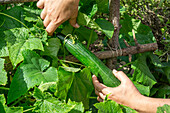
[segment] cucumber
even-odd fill
[[[104,84],[109,87],[115,87],[119,85],[120,85],[120,81],[115,77],[110,69],[99,59],[90,51],[87,49],[85,47],[82,43],[75,39],[75,41],[73,44],[73,40],[69,38],[66,38],[62,35],[58,35],[57,37],[61,40],[62,40],[65,45],[66,49],[81,62],[81,63],[90,68],[91,71],[94,75],[99,76],[99,74],[102,79]]]

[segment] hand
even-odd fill
[[[79,0],[39,0],[37,3],[37,7],[43,9],[43,10],[40,15],[42,19],[44,19],[43,23],[46,28],[46,31],[50,34],[48,35],[52,35],[53,33],[59,26],[60,25],[64,22],[69,19],[70,24],[74,27],[77,28],[80,26],[76,23],[76,19],[78,14],[78,8]]]
[[[139,92],[130,79],[121,71],[119,71],[113,70],[113,74],[121,81],[121,84],[117,87],[113,88],[105,86],[104,84],[100,83],[95,75],[92,76],[93,83],[95,88],[95,92],[97,96],[98,94],[98,101],[102,102],[105,98],[107,94],[109,94],[108,99],[114,100],[116,102],[132,108],[135,109],[135,106],[138,100],[143,99],[140,97],[143,97]]]

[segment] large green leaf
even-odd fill
[[[164,73],[167,77],[169,84],[170,82],[170,66],[168,67],[163,68]]]
[[[170,113],[170,105],[165,104],[164,106],[160,107],[157,108],[157,113]]]
[[[94,104],[94,106],[98,109],[98,113],[123,113],[123,112],[120,105],[115,102],[111,100],[107,100],[109,101],[106,101]]]
[[[15,28],[19,28],[24,27],[24,25],[20,23],[21,22],[25,24],[32,26],[32,24],[26,22],[26,21],[31,22],[37,22],[38,20],[38,18],[41,12],[41,10],[37,9],[36,10],[29,7],[24,6],[24,8],[20,6],[16,6],[12,8],[11,8],[8,10],[3,11],[4,14],[5,12],[6,16],[1,14],[0,15],[1,16],[0,21],[0,26],[2,23],[2,27],[1,25],[0,30],[7,30]],[[17,20],[21,21],[19,22]]]
[[[163,65],[159,59],[159,57],[155,56],[157,55],[151,54],[149,56],[151,60],[151,62],[157,67],[161,67],[159,68],[166,67],[166,65]]]
[[[81,104],[73,102],[68,101],[70,102],[67,104],[58,100],[57,98],[53,97],[52,96],[52,95],[48,93],[44,93],[42,92],[37,88],[35,88],[34,92],[34,96],[36,99],[37,100],[35,104],[34,105],[38,108],[40,108],[36,111],[42,113],[66,113],[70,112],[73,108],[73,110],[81,111],[82,107]]]
[[[132,36],[133,36],[132,33],[132,29],[134,29],[136,34],[135,33],[136,38],[138,41],[138,43],[143,44],[156,42],[156,41],[153,35],[151,28],[143,24],[141,24],[143,23],[139,20],[134,19],[127,14],[125,13],[123,17],[125,18],[123,19],[122,20],[121,18],[120,23],[122,26],[120,30],[120,34],[123,35],[123,39],[126,39],[129,43],[130,41],[131,45],[134,45],[135,43]]]
[[[97,4],[98,7],[98,11],[104,13],[108,13],[109,11],[109,1],[107,0],[95,0]]]
[[[163,85],[159,87],[158,86],[158,90],[156,94],[156,97],[161,98],[165,98],[167,96],[165,95],[170,95],[170,86],[168,85]]]
[[[121,105],[123,109],[122,108],[123,113],[138,113],[138,112],[131,108],[123,105]]]
[[[75,101],[68,100],[68,103],[66,104],[71,105],[77,105],[68,113],[84,113],[84,109],[83,104],[82,102],[77,103],[79,102],[73,102]]]
[[[32,50],[36,49],[40,50],[44,50],[43,47],[41,40],[37,38],[35,38],[31,35],[30,34],[28,29],[24,28],[15,28],[17,29],[13,29],[6,31],[5,32],[6,36],[7,44],[9,51],[9,56],[11,61],[14,66],[15,66],[23,60],[22,51],[26,50],[27,49]]]
[[[10,103],[22,95],[26,93],[29,89],[35,87],[33,86],[38,85],[42,83],[51,82],[56,82],[57,80],[57,72],[56,68],[50,67],[49,68],[50,62],[40,57],[39,55],[32,51],[28,50],[27,50],[23,52],[24,60],[22,64],[18,67],[11,84],[10,87],[10,89],[8,95],[8,103]]]
[[[89,108],[89,98],[93,90],[93,86],[91,76],[90,70],[87,68],[86,68],[84,69],[78,73],[75,73],[75,76],[72,84],[70,89],[68,93],[68,98],[69,98],[73,101],[80,102],[82,101],[86,110],[87,109]]]
[[[104,19],[96,19],[96,21],[95,21],[99,26],[108,38],[111,39],[113,35],[114,31],[114,27],[112,23]]]
[[[24,26],[25,25],[23,25],[19,22],[15,20],[16,19],[24,23],[25,23],[23,15],[24,13],[24,9],[21,7],[18,6],[14,7],[8,10],[6,10],[2,13],[6,13],[4,14],[12,16],[10,17],[0,14],[0,18],[1,16],[0,21],[0,25],[2,24],[1,28],[0,26],[0,32],[1,31],[7,30],[15,28],[20,28]],[[12,17],[16,18],[15,19],[11,18]]]
[[[91,30],[86,28],[82,26],[74,31],[80,41],[84,41],[85,40],[89,43],[91,44],[92,43],[98,38],[98,36],[96,32],[93,31],[95,30]]]
[[[99,26],[90,18],[85,14],[80,12],[78,14],[77,20],[79,25],[86,26],[93,29],[100,30],[101,30]]]
[[[41,103],[40,112],[43,113],[67,113],[72,109],[73,109],[75,105],[68,105],[64,103],[62,103],[57,99],[53,98],[49,98],[42,101],[44,102]]]
[[[46,30],[39,27],[35,25],[34,26],[30,28],[30,32],[33,33],[34,37],[35,38],[39,38],[45,45],[47,42],[48,36],[48,32],[47,34]],[[42,27],[44,28],[44,26]],[[42,20],[41,19],[41,21],[42,21]]]
[[[34,8],[24,6],[24,16],[25,18],[23,19],[29,22],[37,22],[38,20],[39,15],[40,15],[42,10],[38,9],[32,9]]]
[[[6,101],[4,95],[2,94],[0,94],[0,113],[23,113],[23,108],[21,107],[8,107],[5,105]]]
[[[132,31],[133,27],[132,22],[132,18],[126,14],[122,17],[124,17],[124,19],[122,19],[121,18],[120,23],[122,26],[120,30],[120,33],[125,35],[126,37],[130,36],[127,34]]]
[[[67,24],[66,24],[61,32],[61,33],[65,35],[72,34],[73,30],[74,30],[73,25],[72,27],[69,23]]]
[[[5,111],[4,107],[0,101],[0,113],[5,113]]]
[[[3,31],[0,30],[0,57],[4,57],[9,56],[9,54],[6,41],[5,39],[5,35]]]
[[[48,45],[44,47],[44,50],[43,55],[51,56],[52,57],[56,58],[60,47],[60,40],[56,38],[52,38],[48,40]]]
[[[7,79],[7,74],[5,70],[4,69],[4,62],[5,60],[0,58],[0,85],[6,85]]]
[[[147,54],[143,54],[140,56],[138,58],[133,64],[131,67],[134,69],[133,77],[133,81],[134,80],[143,84],[147,86],[150,86],[150,89],[154,84],[158,83],[157,82],[155,78],[150,71],[148,66],[147,65],[147,61],[146,61],[148,54],[146,53]]]
[[[73,81],[75,73],[74,72],[75,69],[73,68],[66,67],[68,68],[64,67],[59,67],[58,70],[58,77],[57,90],[55,94],[58,98],[65,100],[67,97],[68,90],[69,90]]]
[[[10,29],[15,28],[19,28],[24,26],[19,22],[7,16],[4,16],[7,15],[9,15],[24,23],[25,23],[23,17],[23,8],[19,7],[16,7],[12,8],[10,10],[6,10],[0,13],[2,13],[6,14],[5,15],[2,14],[0,14],[0,37],[1,35],[0,40],[0,57],[4,57],[9,56],[7,45],[5,38],[5,36],[4,31]]]
[[[149,96],[150,94],[150,87],[149,86],[145,86],[136,82],[133,82],[133,83],[140,93],[143,95]]]
[[[4,95],[2,94],[0,94],[0,103],[2,103],[2,105],[5,105],[6,101]]]

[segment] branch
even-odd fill
[[[120,0],[109,0],[109,5],[110,3],[109,10],[110,12],[109,19],[112,23],[114,26],[114,33],[112,37],[109,41],[109,45],[113,48],[118,49],[119,45],[119,40],[118,42],[119,36],[119,28],[120,30],[119,26],[119,22],[120,14],[119,10],[120,6]]]
[[[39,1],[37,0],[0,0],[0,5],[3,4],[18,3],[29,2]]]
[[[120,56],[126,56],[130,54],[132,55],[133,54],[141,53],[150,51],[154,51],[158,49],[158,47],[157,43],[151,43],[147,44],[144,44],[136,46],[131,46],[127,48],[121,49],[123,50],[111,51],[103,51],[93,53],[97,56],[95,57],[98,57],[100,59],[108,59]],[[68,60],[74,62],[78,62],[80,61],[76,59],[73,55],[68,55],[70,56],[66,56],[66,60]]]
[[[109,0],[109,10],[110,12],[109,19],[112,23],[114,26],[114,33],[112,37],[108,42],[110,47],[117,51],[118,48],[120,48],[119,39],[119,29],[120,29],[119,25],[120,11],[119,13],[120,5],[120,0]],[[117,62],[117,58],[110,58],[112,59],[107,59],[106,65],[111,69],[116,68],[116,66],[115,68]]]

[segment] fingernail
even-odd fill
[[[75,24],[76,28],[79,28],[80,27],[78,23]]]
[[[117,73],[117,70],[113,69],[113,73]]]
[[[95,77],[95,75],[91,76],[94,77]]]

